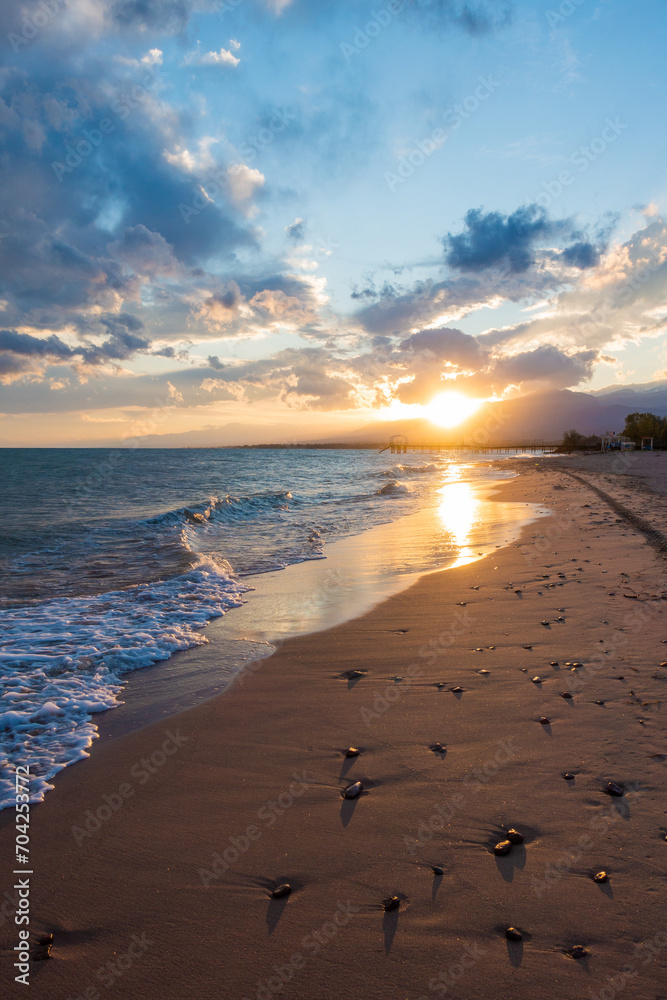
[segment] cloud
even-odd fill
[[[405,10],[417,17],[424,27],[430,30],[456,26],[472,35],[483,35],[497,31],[509,25],[512,19],[512,5],[507,2],[468,2],[460,2],[460,0],[407,0]]]
[[[526,271],[536,263],[536,247],[546,241],[560,237],[572,227],[567,223],[550,220],[543,208],[533,204],[518,209],[508,216],[496,211],[485,212],[481,209],[471,209],[466,213],[464,231],[456,235],[448,234],[443,240],[446,264],[455,269],[466,272],[475,272],[502,265],[511,273],[518,274]]]
[[[302,241],[305,237],[305,228],[306,224],[303,219],[297,217],[292,224],[285,227],[285,231],[288,239],[297,243]]]
[[[228,181],[230,194],[233,201],[238,204],[250,200],[265,183],[265,176],[255,168],[251,168],[244,164],[234,164],[227,169]]]
[[[209,51],[205,53],[200,52],[199,49],[186,54],[184,58],[184,65],[209,66],[230,66],[234,67],[240,64],[240,59],[233,54],[231,50],[228,50],[221,47],[219,51]],[[233,40],[230,43],[230,47],[237,50],[241,45]]]

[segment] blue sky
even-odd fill
[[[3,61],[0,71],[0,282],[0,424],[5,444],[115,443],[146,433],[222,433],[221,441],[281,435],[291,440],[361,424],[400,404],[425,404],[446,387],[484,398],[564,388],[588,389],[667,378],[667,232],[662,221],[667,137],[662,124],[665,74],[662,47],[667,11],[658,0],[635,6],[621,0],[465,2],[454,0],[76,0],[10,1],[0,12]]]

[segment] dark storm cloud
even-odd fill
[[[557,254],[551,254],[552,259],[560,259],[569,265],[584,269],[595,266],[605,245],[597,246],[584,238],[571,219],[559,220],[551,219],[545,210],[536,204],[530,204],[519,208],[508,216],[494,210],[486,213],[481,209],[469,209],[464,220],[464,230],[458,234],[447,234],[442,240],[445,251],[445,262],[454,270],[477,273],[493,268],[501,268],[513,275],[523,274],[536,264],[539,249],[550,243],[571,239],[576,241]]]
[[[486,213],[481,209],[471,209],[466,213],[464,231],[456,235],[448,234],[443,240],[446,264],[457,270],[473,272],[504,264],[511,273],[526,272],[535,262],[535,247],[546,239],[551,239],[563,232],[563,224],[550,221],[545,211],[535,204],[519,208],[509,216],[493,211]]]

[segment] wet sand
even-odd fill
[[[289,641],[220,697],[95,748],[91,760],[67,769],[31,817],[32,935],[54,933],[52,959],[32,965],[30,995],[42,998],[300,998],[553,998],[625,996],[650,1000],[667,995],[665,683],[667,676],[664,557],[659,544],[570,472],[595,478],[603,467],[548,460],[520,464],[521,475],[496,491],[501,501],[547,503],[555,514],[525,528],[519,542],[467,566],[432,574],[353,621]],[[651,505],[640,469],[649,467],[656,498],[665,492],[655,456],[638,456],[634,473],[603,471],[619,489],[632,479],[623,506]],[[25,996],[25,987],[13,986],[10,955],[17,931],[5,918],[1,927],[3,951],[2,996]],[[1,855],[8,875],[13,860],[13,815],[0,816]],[[512,827],[525,837],[502,857],[493,850]],[[359,780],[362,794],[346,800],[343,790]],[[272,900],[271,891],[286,882],[292,893]],[[506,940],[507,928],[519,929],[521,941]],[[619,785],[621,796],[606,794],[609,781]]]

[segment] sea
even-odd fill
[[[14,770],[19,763],[30,766],[32,802],[41,800],[58,771],[89,755],[100,714],[119,705],[128,674],[168,660],[176,653],[208,643],[209,624],[222,618],[229,629],[216,628],[220,667],[227,677],[273,648],[271,640],[322,628],[354,615],[425,573],[482,557],[517,537],[522,526],[544,512],[529,505],[489,504],[479,491],[514,473],[482,456],[423,454],[395,455],[366,450],[232,448],[228,449],[0,449],[0,809],[14,804]],[[178,658],[173,659],[167,683],[178,686]],[[305,576],[294,567],[313,564]]]

